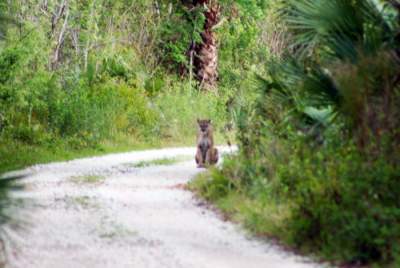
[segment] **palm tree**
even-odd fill
[[[381,5],[372,0],[357,0],[353,1],[343,0],[290,0],[286,6],[281,12],[283,20],[293,35],[293,46],[291,51],[295,51],[295,55],[287,55],[284,61],[269,67],[269,76],[265,87],[266,91],[280,96],[290,108],[291,114],[303,118],[314,118],[317,122],[322,119],[331,118],[338,114],[342,118],[349,123],[361,146],[366,144],[371,134],[377,139],[384,134],[397,135],[400,124],[397,115],[398,109],[395,103],[399,101],[398,95],[399,85],[399,44],[398,39],[400,27],[399,22],[393,14],[399,15],[399,9],[387,4]],[[323,116],[315,111],[332,112],[331,116]]]
[[[218,49],[216,36],[213,29],[218,23],[220,19],[220,6],[216,0],[194,0],[193,3],[194,7],[203,9],[204,18],[205,18],[203,31],[201,34],[202,43],[192,43],[191,49],[194,53],[193,63],[194,71],[196,79],[200,82],[201,88],[208,90],[215,89],[218,77],[217,67],[218,63]]]

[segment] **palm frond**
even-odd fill
[[[304,112],[305,116],[306,115],[314,121],[326,127],[328,126],[334,121],[336,114],[335,110],[330,106],[330,107],[325,108],[321,109],[318,109],[314,107],[305,107]]]
[[[340,92],[337,86],[332,78],[327,71],[318,66],[314,66],[307,71],[309,72],[304,72],[303,80],[302,93],[307,101],[307,105],[315,107],[322,108],[329,106],[335,107],[339,107],[341,104],[341,97]]]
[[[298,48],[300,55],[307,55],[308,51],[316,46],[320,47],[340,60],[349,60],[355,63],[360,50],[366,55],[374,53],[383,46],[389,37],[393,36],[393,28],[386,17],[373,0],[358,0],[354,1],[342,0],[289,0],[289,4],[284,13],[283,19],[287,22],[289,28],[294,34],[294,46]]]
[[[10,196],[10,192],[12,191],[19,190],[23,188],[21,185],[17,184],[17,180],[18,181],[24,178],[24,176],[10,176],[4,177],[0,176],[0,233],[1,231],[2,225],[6,223],[11,219],[12,219],[12,215],[10,213],[9,208],[11,207],[13,200]]]
[[[257,106],[262,114],[265,100],[269,98],[287,108],[288,116],[292,116],[297,117],[301,120],[307,118],[309,122],[313,122],[327,126],[333,119],[334,115],[341,105],[342,99],[339,90],[328,72],[322,69],[318,66],[306,67],[293,59],[288,59],[283,62],[270,62],[268,65],[268,77],[257,76],[260,83],[260,91],[262,95]]]

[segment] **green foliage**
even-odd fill
[[[199,192],[200,195],[210,201],[214,201],[225,198],[229,192],[235,188],[233,182],[228,179],[216,170],[211,171],[212,176],[209,174],[202,174],[197,177],[195,181],[191,183],[190,188]]]
[[[7,13],[7,4],[5,3],[0,3],[0,40],[4,39],[6,34],[7,29],[10,23],[14,22],[13,21]]]
[[[306,0],[304,1],[289,1],[289,5],[285,11],[287,15],[286,21],[295,34],[295,46],[300,46],[304,56],[307,51],[318,49],[323,53],[330,54],[336,58],[343,60],[347,60],[356,61],[359,53],[366,55],[373,54],[380,50],[384,46],[393,46],[393,38],[396,34],[396,30],[394,18],[388,17],[382,10],[381,6],[374,1],[370,0],[344,1],[340,0],[328,1],[316,1]]]
[[[214,93],[200,93],[185,77],[189,64],[187,52],[193,42],[201,42],[204,25],[204,7],[199,6],[191,10],[183,1],[123,0],[55,1],[29,1],[15,0],[0,4],[0,172],[22,168],[29,165],[105,153],[170,145],[195,145],[196,118],[211,118],[215,127],[216,141],[220,143],[221,134],[229,117],[228,112],[233,109],[232,97],[241,94],[246,100],[250,98],[238,87],[248,81],[250,68],[254,68],[252,62],[263,54],[263,49],[257,46],[258,31],[257,21],[263,17],[265,1],[221,1],[224,19],[218,30],[221,55],[221,89]],[[104,180],[96,175],[71,179],[79,183],[98,183]],[[14,23],[8,23],[10,15],[17,15]],[[0,195],[0,204],[8,206]],[[3,222],[1,218],[3,207],[0,207],[0,226]],[[169,161],[163,160],[156,162],[164,164]],[[239,17],[232,17],[238,11]],[[221,190],[224,182],[221,176]]]
[[[189,68],[189,62],[187,53],[191,44],[201,42],[201,31],[202,33],[205,19],[203,13],[203,7],[198,7],[190,8],[178,3],[168,8],[172,8],[175,12],[168,17],[161,27],[161,36],[159,45],[161,49],[162,57],[166,64],[172,64],[176,71],[182,68]]]
[[[195,188],[204,196],[226,211],[231,212],[253,231],[278,237],[284,242],[308,252],[318,252],[324,259],[355,264],[367,264],[374,263],[386,267],[398,262],[400,229],[396,223],[400,220],[398,182],[400,174],[399,163],[399,103],[398,61],[399,45],[396,40],[400,26],[393,13],[398,13],[391,6],[367,0],[347,1],[304,1],[277,2],[266,17],[279,30],[283,29],[286,33],[280,34],[272,41],[283,46],[278,49],[270,45],[264,70],[258,70],[252,87],[245,83],[245,89],[255,96],[244,102],[235,101],[238,105],[234,111],[240,150],[237,156],[225,163],[222,170],[200,179]],[[253,208],[243,208],[243,204],[229,204],[233,195],[252,204]]]
[[[19,227],[18,223],[15,222],[18,222],[19,218],[15,216],[15,212],[18,206],[20,206],[24,204],[22,200],[17,198],[13,194],[17,191],[21,190],[23,187],[19,184],[19,180],[24,178],[21,176],[7,176],[1,175],[0,178],[0,242],[3,244],[9,242],[10,238],[8,234],[10,229],[15,229]],[[6,262],[6,256],[2,254],[1,259],[2,263]],[[7,227],[4,226],[8,223]]]
[[[200,43],[204,23],[203,6],[192,9],[178,1],[158,2],[143,0],[134,2],[95,0],[84,2],[72,2],[64,8],[54,1],[49,1],[43,6],[31,2],[29,12],[19,0],[5,7],[1,7],[1,14],[19,14],[18,25],[12,24],[7,28],[7,39],[2,43],[0,53],[0,137],[4,140],[15,140],[34,146],[49,146],[56,140],[66,140],[75,148],[95,147],[100,143],[122,133],[147,142],[159,139],[180,140],[184,137],[187,143],[195,133],[195,121],[197,117],[211,117],[218,131],[226,125],[227,112],[233,108],[225,105],[239,92],[238,87],[246,82],[240,77],[249,76],[247,69],[256,55],[250,51],[256,47],[257,32],[256,21],[261,18],[265,7],[264,1],[230,3],[223,7],[224,17],[222,27],[231,29],[228,35],[223,29],[218,33],[221,41],[221,91],[216,95],[199,93],[185,82],[179,82],[174,75],[166,74],[166,70],[187,68],[188,61],[186,53],[192,41]],[[240,12],[237,18],[232,17],[232,23],[225,23],[236,11]],[[239,61],[233,62],[229,57],[233,52]],[[57,14],[51,20],[48,14]],[[242,67],[245,58],[249,58]]]
[[[22,189],[20,185],[18,185],[17,181],[21,179],[24,177],[18,176],[0,176],[0,226],[9,221],[12,217],[13,216],[9,213],[12,211],[9,210],[12,202],[13,202],[12,198],[10,197],[10,193],[13,191]]]
[[[196,137],[197,129],[196,122],[197,118],[211,118],[213,123],[214,129],[218,132],[224,125],[227,116],[224,103],[225,103],[224,97],[219,97],[212,93],[204,93],[191,90],[187,84],[178,84],[176,89],[175,87],[169,91],[165,91],[157,96],[154,100],[155,104],[160,115],[159,125],[164,130],[162,138],[167,139],[173,137],[174,133],[178,133],[183,137],[188,138],[194,142]]]
[[[351,262],[360,262],[364,263],[379,260],[385,262],[393,261],[393,257],[399,254],[397,247],[399,230],[395,222],[399,221],[398,196],[397,179],[400,173],[399,168],[382,159],[375,160],[371,163],[350,146],[343,146],[343,148],[327,149],[317,152],[302,152],[289,159],[288,167],[279,167],[276,176],[284,183],[282,187],[289,187],[289,198],[294,202],[292,218],[288,223],[288,228],[292,233],[293,242],[297,245],[319,247],[328,258],[339,258]],[[341,252],[335,252],[336,248],[341,248]]]
[[[164,166],[173,165],[180,162],[191,160],[193,160],[193,157],[191,156],[176,156],[178,157],[174,157],[166,158],[168,157],[163,158],[145,161],[141,161],[136,163],[128,164],[126,165],[136,168],[140,168],[152,166]]]

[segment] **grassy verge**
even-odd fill
[[[168,139],[153,141],[146,141],[140,140],[127,136],[120,136],[111,140],[107,140],[100,143],[95,146],[89,147],[78,148],[62,140],[57,140],[45,145],[33,145],[11,140],[0,140],[0,174],[9,171],[21,169],[31,165],[48,163],[58,161],[65,161],[80,158],[94,156],[104,155],[112,153],[119,153],[138,150],[153,149],[168,147],[191,146],[195,146],[195,137],[188,137],[179,139]],[[221,134],[217,133],[216,140],[223,144],[224,139]],[[168,159],[174,161],[174,163],[182,159]],[[158,163],[151,163],[154,165]]]
[[[173,146],[187,146],[192,145],[188,142],[179,143],[174,141],[154,142],[135,141],[128,137],[127,137],[116,140],[102,142],[95,146],[84,148],[76,148],[64,141],[57,141],[47,145],[31,145],[15,141],[6,141],[0,142],[0,173],[23,168],[35,164],[40,164],[58,161],[72,160],[73,159],[86,157],[103,155],[111,153],[124,152]]]
[[[166,158],[168,157],[153,160],[145,161],[141,161],[137,163],[127,164],[132,167],[139,168],[153,166],[166,166],[175,164],[181,162],[193,159],[193,156],[176,156],[178,157],[174,157]]]
[[[301,158],[293,152],[290,161],[280,162],[271,156],[266,158],[268,163],[252,160],[238,162],[238,156],[227,157],[221,170],[217,169],[201,174],[190,183],[189,188],[203,198],[215,205],[228,219],[241,224],[252,233],[258,236],[272,238],[279,243],[300,253],[314,256],[319,259],[339,266],[350,267],[400,267],[400,256],[398,248],[398,226],[394,223],[398,221],[398,206],[390,202],[398,196],[393,195],[381,201],[378,197],[390,192],[380,181],[389,181],[395,191],[397,169],[381,163],[371,163],[367,170],[360,167],[364,162],[360,162],[352,155],[352,164],[334,165],[329,161],[337,161],[343,159],[332,153],[324,158],[315,154],[305,155],[303,150],[303,158],[312,160],[306,169],[304,164],[293,165]],[[365,195],[365,186],[378,181],[371,189],[373,198]],[[261,173],[259,167],[264,169],[269,163],[276,172]],[[359,174],[363,181],[355,179],[354,174]],[[352,153],[347,149],[346,154]],[[285,188],[286,183],[291,183]],[[317,157],[321,158],[319,163]]]
[[[252,198],[248,193],[238,190],[234,182],[221,175],[218,170],[211,170],[211,171],[199,174],[194,180],[189,183],[189,189],[196,193],[200,197],[212,203],[226,217],[234,222],[241,224],[247,229],[253,233],[259,236],[275,237],[279,233],[281,237],[285,235],[283,226],[285,221],[288,217],[290,211],[287,204],[280,204],[276,202],[262,202],[258,199]]]
[[[257,197],[253,197],[251,193],[239,190],[235,182],[225,177],[217,170],[211,170],[211,171],[199,174],[194,180],[190,182],[188,188],[196,194],[200,198],[204,199],[209,202],[222,214],[224,218],[241,225],[250,233],[260,238],[264,238],[274,242],[286,249],[301,254],[311,256],[316,261],[326,262],[325,259],[314,254],[316,249],[298,248],[292,240],[292,233],[287,227],[287,222],[291,216],[291,208],[289,203],[285,202],[279,202],[271,198],[263,199]]]
[[[75,176],[70,179],[75,183],[80,184],[96,184],[103,183],[105,179],[105,177],[104,176],[96,175],[86,175],[82,176]]]

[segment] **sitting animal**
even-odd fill
[[[201,168],[207,166],[213,165],[217,163],[219,158],[217,148],[214,147],[213,130],[211,123],[211,120],[205,119],[207,120],[203,120],[197,119],[198,126],[197,143],[197,150],[195,158],[198,167]]]

